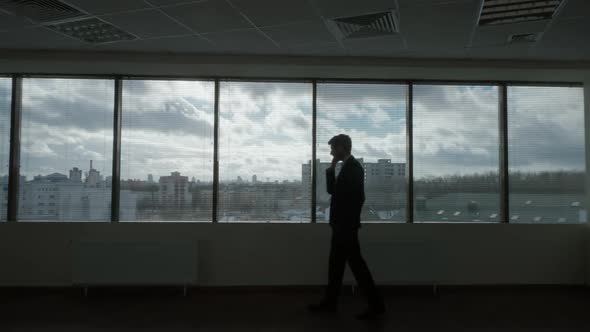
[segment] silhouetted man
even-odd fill
[[[358,237],[358,230],[360,226],[360,215],[365,198],[364,189],[364,168],[351,154],[352,143],[349,136],[341,134],[330,139],[328,143],[331,147],[332,163],[326,171],[327,192],[331,195],[329,223],[332,229],[332,234],[329,261],[329,280],[323,300],[318,304],[309,306],[309,310],[313,312],[334,312],[337,308],[337,302],[347,261],[360,288],[368,298],[368,308],[356,317],[360,319],[372,319],[385,312],[383,300],[377,289],[366,263],[361,255]],[[335,167],[339,161],[343,162],[340,172],[336,175]]]

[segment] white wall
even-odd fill
[[[0,285],[70,285],[71,275],[69,240],[130,240],[134,241],[171,240],[183,241],[197,239],[199,244],[199,285],[291,285],[322,284],[326,278],[329,241],[329,226],[322,224],[167,224],[159,223],[123,224],[76,223],[77,224],[23,223],[0,225],[0,260],[1,264]],[[585,225],[429,224],[373,224],[362,226],[361,241],[364,245],[376,242],[396,242],[420,241],[444,250],[440,264],[443,268],[437,280],[441,284],[490,284],[494,283],[539,284],[584,284],[584,263]],[[368,264],[398,254],[383,252],[367,257]],[[386,272],[395,272],[398,262],[392,261]],[[414,261],[417,268],[430,262]],[[412,252],[406,252],[407,257],[417,256]],[[382,275],[375,275],[377,280],[383,280]]]
[[[124,224],[76,223],[0,223],[0,285],[69,285],[71,272],[69,244],[71,240],[199,240],[199,285],[291,285],[322,284],[326,278],[329,229],[326,224],[234,224],[150,223]],[[0,56],[0,73],[22,72],[35,73],[157,75],[174,76],[294,77],[305,78],[374,78],[464,80],[565,81],[590,82],[589,63],[481,61],[386,60],[381,59],[202,56],[83,54],[48,52],[2,52]],[[363,226],[360,240],[366,245],[373,243],[422,243],[443,252],[439,255],[441,270],[437,278],[441,284],[578,284],[590,282],[590,226],[584,225],[462,224],[371,224]],[[401,254],[387,251],[368,254],[368,262],[385,261]],[[393,261],[384,269],[389,273],[395,273],[399,266]],[[590,109],[589,85],[585,85],[586,110]],[[425,258],[409,250],[404,257]],[[409,268],[418,267],[425,262],[416,259]],[[384,279],[379,275],[375,275],[378,281]]]

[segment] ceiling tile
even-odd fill
[[[159,10],[144,10],[111,15],[101,16],[102,19],[112,23],[122,29],[138,36],[141,38],[150,38],[175,35],[190,34],[190,31],[158,11]]]
[[[286,48],[282,48],[290,55],[307,56],[344,56],[348,53],[341,47],[339,43],[335,42],[322,43],[316,42],[317,43],[302,44],[291,46],[287,46]]]
[[[296,0],[230,0],[234,5],[252,21],[255,25],[260,27],[265,26],[276,25],[306,20],[316,17],[314,10],[308,1]]]
[[[236,29],[252,28],[251,24],[244,19],[237,11],[224,1],[206,1],[202,2],[163,8],[165,12],[193,29],[198,33],[215,32]]]
[[[222,32],[215,32],[202,35],[213,43],[216,50],[223,51],[253,53],[262,53],[275,54],[279,52],[279,48],[267,38],[262,33],[256,29],[249,29],[245,30],[238,30]]]
[[[400,4],[399,14],[400,13],[399,29],[400,33],[404,36],[409,49],[438,48],[462,48],[468,45],[471,34],[475,27],[475,23],[479,10],[479,4],[475,1],[462,1],[435,5],[425,5],[422,3],[409,2],[406,4]]]
[[[319,11],[324,17],[331,18],[350,16],[352,16],[389,10],[392,9],[396,9],[396,0],[361,0],[353,1],[331,0],[310,0],[315,4]]]
[[[30,27],[28,28],[23,28],[6,32],[0,32],[0,48],[11,49],[63,49],[67,50],[76,49],[86,49],[91,45],[42,27]]]
[[[343,46],[350,55],[371,56],[386,56],[395,54],[406,51],[402,37],[398,34],[394,35],[390,35],[378,37],[366,38],[348,39],[342,41]]]
[[[91,14],[96,15],[110,13],[122,12],[125,11],[142,9],[151,7],[145,1],[141,0],[72,0],[66,0],[67,3]]]
[[[178,53],[208,53],[212,51],[211,44],[205,40],[196,36],[187,36],[183,37],[177,37],[159,38],[147,40],[139,40],[107,44],[98,46],[95,48],[102,50],[121,51],[144,52],[155,52]]]
[[[468,55],[470,58],[485,59],[525,59],[529,58],[533,52],[531,44],[525,43],[521,43],[517,44],[508,44],[495,46],[491,46],[473,47],[467,50]]]
[[[539,46],[551,48],[561,47],[568,48],[586,48],[590,47],[588,35],[588,31],[590,31],[590,19],[584,18],[577,19],[566,19],[558,20],[549,26],[539,42]]]
[[[535,33],[544,31],[547,25],[548,21],[529,21],[527,22],[522,22],[513,24],[509,24],[485,26],[481,26],[476,29],[472,42],[472,46],[493,46],[506,44],[509,36],[513,34]]]
[[[556,16],[557,19],[566,18],[578,18],[583,17],[590,18],[590,1],[586,0],[566,0],[566,2],[563,6],[558,12]]]
[[[301,44],[307,44],[317,42],[321,43],[324,42],[335,42],[336,40],[327,29],[324,23],[320,18],[315,20],[272,27],[261,28],[261,30],[282,46],[291,46]]]
[[[0,31],[22,28],[23,27],[33,25],[33,23],[24,18],[15,16],[4,12],[0,11]]]

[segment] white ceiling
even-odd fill
[[[0,11],[0,50],[58,50],[203,54],[246,54],[336,56],[371,56],[401,58],[447,58],[565,60],[590,60],[590,0],[567,0],[552,20],[483,27],[477,27],[477,20],[482,0],[198,0],[63,0],[91,16],[95,16],[137,36],[137,40],[98,45],[88,44],[55,32],[21,17]],[[326,25],[326,20],[337,17],[358,15],[392,9],[399,14],[399,34],[361,39],[337,40]],[[542,32],[540,41],[529,44],[507,44],[509,34]]]

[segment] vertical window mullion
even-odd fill
[[[219,186],[219,155],[218,151],[219,143],[219,116],[220,83],[219,79],[215,79],[214,98],[214,127],[213,150],[213,178],[212,207],[212,222],[217,224],[218,220],[218,208]]]
[[[407,100],[406,105],[407,109],[406,114],[406,161],[407,165],[406,178],[406,192],[407,196],[406,209],[406,223],[414,223],[414,189],[413,166],[413,83],[409,82],[407,85]]]
[[[121,154],[121,130],[122,108],[122,78],[115,78],[114,100],[113,143],[112,172],[112,176],[111,187],[112,191],[111,196],[111,222],[120,222],[120,176]]]
[[[10,139],[9,174],[8,199],[7,206],[7,222],[16,222],[17,218],[19,197],[20,173],[20,137],[22,106],[22,75],[16,75],[12,77],[11,104],[11,116]]]
[[[311,83],[313,84],[312,91],[312,99],[313,97],[312,106],[312,158],[310,166],[311,178],[311,223],[316,223],[316,204],[317,196],[316,198],[317,182],[317,167],[316,163],[317,153],[317,139],[316,135],[317,127],[317,81],[315,80]]]
[[[499,173],[500,189],[500,223],[509,223],[509,192],[508,147],[508,127],[507,114],[508,110],[507,91],[507,85],[503,82],[499,88],[499,136],[500,140],[499,157],[499,167],[500,175]]]

